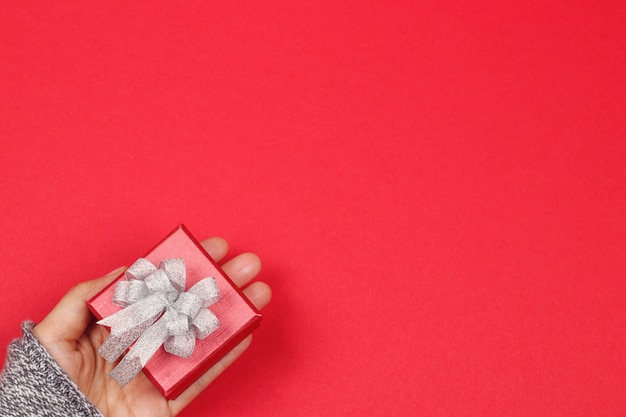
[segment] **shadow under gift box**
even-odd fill
[[[157,266],[164,259],[180,257],[184,260],[186,268],[186,290],[202,279],[208,277],[214,277],[220,291],[220,299],[208,308],[216,315],[220,322],[220,326],[203,340],[197,340],[192,355],[186,359],[167,353],[162,345],[142,370],[167,399],[174,399],[255,329],[260,323],[262,316],[241,291],[219,267],[184,225],[180,225],[143,257]],[[118,280],[125,279],[123,273],[89,301],[87,306],[99,320],[123,309],[112,302],[115,286]]]

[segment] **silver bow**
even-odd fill
[[[219,320],[207,307],[215,303],[221,297],[215,280],[212,276],[202,279],[185,292],[186,271],[183,259],[179,258],[168,259],[160,262],[158,269],[148,259],[140,258],[125,272],[125,279],[118,281],[115,288],[113,302],[123,307],[123,309],[99,321],[98,324],[111,327],[111,334],[98,350],[99,354],[109,361],[113,362],[122,355],[131,344],[136,343],[110,374],[122,387],[138,374],[162,344],[167,352],[187,359],[194,350],[196,338],[203,339],[220,326]]]

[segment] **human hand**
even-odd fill
[[[108,375],[115,365],[104,360],[96,351],[108,336],[108,332],[103,326],[97,325],[87,307],[86,302],[107,285],[125,269],[120,268],[101,278],[79,284],[70,290],[44,320],[33,329],[34,334],[59,365],[70,377],[93,404],[104,414],[109,417],[125,417],[139,415],[162,417],[175,416],[187,405],[223,371],[241,355],[251,342],[251,334],[195,382],[175,400],[166,400],[162,395],[143,373],[139,374],[123,388]],[[255,254],[244,253],[223,264],[221,269],[240,287],[247,285],[261,270],[261,262]],[[243,290],[244,295],[259,309],[265,307],[271,299],[271,291],[268,285],[262,282],[254,282]],[[217,263],[228,253],[228,243],[220,238],[210,238],[200,243]]]

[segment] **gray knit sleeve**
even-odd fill
[[[0,416],[5,417],[23,416],[60,417],[74,416],[87,417],[104,417],[89,401],[70,378],[59,366],[31,332],[35,324],[31,322],[23,322],[22,327],[23,337],[12,342],[9,346],[5,366],[0,377]]]

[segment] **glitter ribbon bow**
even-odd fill
[[[207,307],[215,303],[221,297],[214,277],[203,278],[185,292],[186,271],[183,259],[175,258],[164,260],[156,268],[148,259],[140,258],[125,272],[125,278],[116,283],[113,302],[125,308],[97,322],[112,329],[110,335],[99,349],[99,354],[112,363],[132,344],[136,343],[110,374],[122,387],[138,374],[162,344],[167,352],[187,359],[194,350],[196,338],[203,339],[220,326],[219,320]]]

